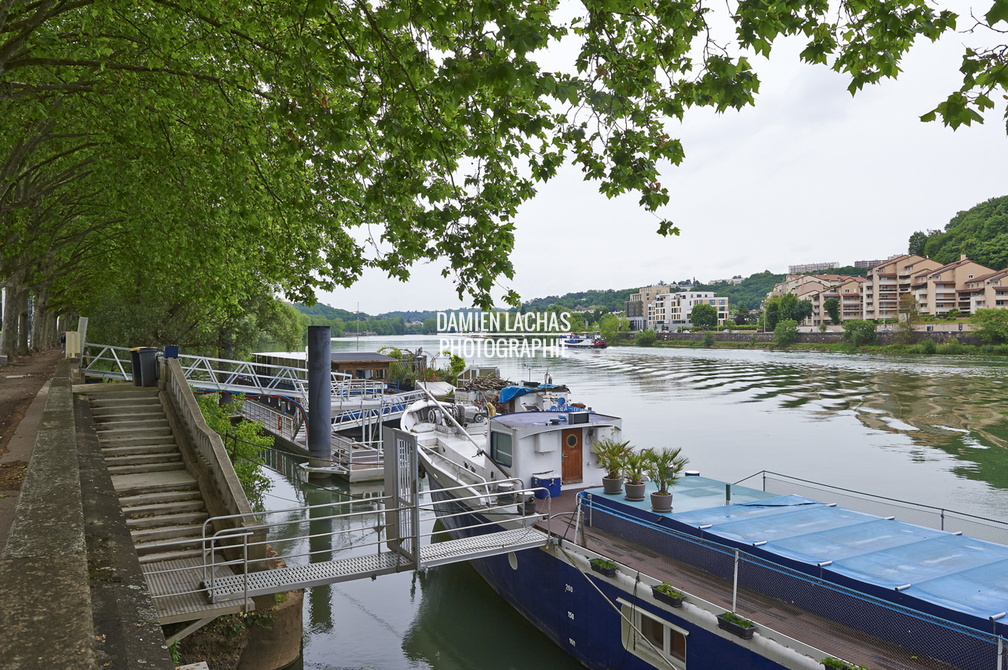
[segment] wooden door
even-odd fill
[[[583,429],[579,428],[565,429],[561,432],[562,447],[562,467],[561,480],[563,484],[577,483],[583,481]]]

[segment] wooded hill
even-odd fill
[[[969,210],[958,212],[942,230],[919,231],[910,236],[909,251],[946,264],[959,259],[961,254],[965,254],[970,260],[996,270],[1008,268],[1008,195],[981,202]]]

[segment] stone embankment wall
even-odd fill
[[[712,332],[715,342],[751,343],[755,335],[755,341],[760,344],[773,344],[775,333],[769,332],[741,331],[731,332]],[[981,345],[983,343],[979,336],[966,332],[919,332],[915,333],[915,343],[931,340],[937,343],[947,343],[954,338],[961,344]],[[830,332],[823,333],[815,332],[813,333],[799,333],[796,342],[814,344],[834,344],[843,342],[843,334]],[[702,342],[708,333],[699,332],[689,333],[657,333],[658,339],[665,341],[683,341]],[[877,344],[884,345],[901,342],[899,334],[894,332],[878,332],[877,337]]]

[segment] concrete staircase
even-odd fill
[[[98,391],[88,393],[101,451],[142,564],[201,556],[202,524],[208,517],[196,480],[187,472],[156,388],[140,387],[124,384],[106,384]],[[191,541],[170,547],[156,547],[157,542]]]

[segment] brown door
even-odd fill
[[[581,482],[583,477],[582,429],[566,429],[562,431],[562,466],[561,481],[565,484]]]

